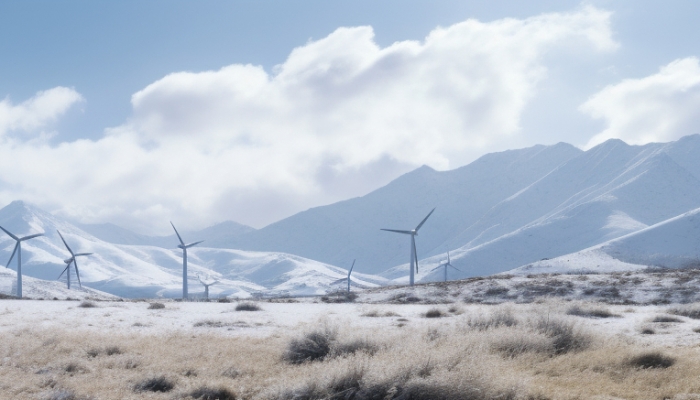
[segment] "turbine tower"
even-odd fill
[[[351,275],[352,271],[354,267],[355,263],[356,260],[354,259],[350,269],[348,273],[347,282],[347,292],[350,293]]]
[[[185,244],[183,240],[172,222],[170,222],[180,242],[177,248],[181,248],[183,251],[183,300],[186,300],[188,297],[187,274],[187,249],[196,245],[203,242],[200,241],[188,244]]]
[[[209,286],[219,283],[219,280],[210,281],[209,283],[206,282],[202,280],[200,276],[198,274],[198,279],[200,282],[205,288],[205,299],[208,300],[209,298]]]
[[[415,241],[415,237],[418,233],[418,231],[426,221],[433,212],[434,212],[435,208],[433,208],[427,216],[419,223],[415,229],[411,230],[405,230],[381,229],[381,230],[403,234],[407,234],[411,236],[410,263],[410,286],[414,286],[415,273],[418,272],[418,261]],[[415,271],[414,270],[414,264],[415,266]]]
[[[447,255],[447,262],[443,264],[439,265],[431,271],[431,272],[436,270],[442,267],[444,267],[444,280],[446,283],[447,279],[447,266],[451,267],[456,270],[461,272],[461,270],[460,270],[452,265],[451,266],[449,252],[448,250]]]
[[[88,256],[94,253],[74,253],[65,240],[61,233],[57,230],[60,237],[71,256],[70,258],[64,260],[66,267],[57,279],[60,279],[64,272],[66,273],[67,279],[67,288],[70,289],[71,285],[70,269],[71,263],[74,264],[76,274],[80,287],[82,287],[79,275],[79,269],[78,269],[76,257],[83,256]]]
[[[26,236],[20,238],[11,233],[4,228],[0,226],[0,229],[10,236],[10,237],[16,241],[16,244],[13,251],[11,256],[6,266],[8,268],[15,254],[17,254],[17,297],[22,299],[22,282],[21,259],[21,242],[44,235],[43,233],[35,234]]]

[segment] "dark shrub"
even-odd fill
[[[671,357],[663,355],[659,352],[647,352],[630,358],[627,362],[627,365],[637,368],[645,369],[652,368],[667,368],[671,366],[675,363],[675,359]]]
[[[655,334],[655,331],[653,329],[646,327],[647,328],[642,328],[640,332],[641,334],[648,335]]]
[[[216,320],[204,320],[196,322],[193,326],[196,327],[206,327],[219,328],[228,326],[229,324]]]
[[[700,319],[700,307],[696,306],[687,306],[675,308],[668,310],[669,313],[686,317],[693,319]]]
[[[170,380],[164,376],[159,376],[144,380],[140,382],[134,386],[134,391],[140,392],[144,391],[157,392],[168,392],[174,388],[174,383]]]
[[[619,316],[610,312],[609,310],[601,308],[586,309],[576,305],[569,307],[566,313],[568,315],[579,316],[583,317],[596,318],[604,318],[619,317]]]
[[[263,309],[257,304],[252,302],[251,302],[238,303],[235,309],[237,311],[259,311]]]
[[[117,355],[122,354],[122,350],[119,347],[115,346],[110,346],[105,348],[105,354],[109,356],[113,355]]]
[[[164,309],[165,307],[166,306],[162,303],[154,302],[152,303],[150,303],[148,309]]]
[[[232,301],[229,298],[225,297],[222,297],[218,298],[217,302],[222,303],[229,303]]]
[[[684,321],[679,318],[667,315],[658,315],[651,320],[651,322],[658,323],[677,323],[682,322]]]
[[[283,356],[284,360],[292,364],[299,364],[310,361],[322,360],[331,352],[331,345],[335,338],[335,334],[327,329],[326,330],[309,332],[299,339],[294,339],[288,344],[287,349]]]
[[[444,313],[440,310],[436,308],[435,308],[428,310],[424,315],[424,317],[429,318],[439,318],[445,316],[445,313]]]
[[[93,308],[97,307],[93,302],[86,300],[87,301],[82,301],[78,306],[78,307],[85,308]]]
[[[353,292],[342,291],[338,291],[321,297],[321,301],[327,303],[341,303],[352,302],[357,299],[358,295]]]
[[[371,355],[378,351],[379,347],[375,344],[363,339],[359,339],[344,343],[339,343],[332,346],[331,353],[331,357],[338,357],[351,354],[354,354],[358,352],[363,352]]]
[[[194,390],[188,394],[191,398],[198,400],[236,400],[236,396],[232,392],[225,388],[217,388],[201,387]]]

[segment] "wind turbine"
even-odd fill
[[[453,268],[456,270],[461,272],[461,270],[460,270],[452,265],[451,266],[449,252],[448,250],[447,255],[447,262],[443,264],[439,265],[431,271],[431,272],[436,270],[442,267],[444,267],[444,280],[446,283],[447,279],[447,268],[448,266]]]
[[[183,249],[183,300],[186,300],[188,297],[187,272],[187,249],[196,245],[203,242],[200,241],[188,244],[185,244],[183,240],[172,222],[170,222],[180,242],[179,248]]]
[[[83,256],[88,256],[94,253],[74,253],[65,240],[61,233],[57,230],[58,233],[65,246],[71,255],[71,257],[64,260],[66,267],[57,279],[59,279],[65,272],[67,277],[67,288],[70,289],[71,280],[70,279],[70,266],[72,262],[74,265],[76,274],[80,287],[82,287],[79,275],[79,269],[78,269],[76,257]]]
[[[17,254],[17,297],[22,299],[22,282],[21,259],[21,242],[44,235],[43,233],[35,234],[26,236],[20,238],[11,233],[4,228],[0,226],[0,229],[10,236],[10,237],[16,241],[16,244],[13,251],[11,256],[6,266],[8,268],[15,254]]]
[[[415,237],[418,233],[418,231],[426,221],[433,212],[434,212],[435,208],[433,208],[427,216],[419,223],[415,229],[411,230],[405,230],[381,229],[381,230],[398,233],[411,235],[411,239],[410,272],[410,285],[413,286],[414,282],[415,273],[418,272],[418,261],[415,241]],[[414,264],[415,266],[415,270],[414,272]]]
[[[197,277],[200,282],[205,288],[205,299],[209,300],[209,286],[219,283],[219,280],[215,280],[208,283],[202,280],[200,276],[198,275]]]

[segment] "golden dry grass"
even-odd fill
[[[547,335],[537,328],[546,315],[548,323],[577,321],[560,310],[552,315],[536,310],[532,315],[517,315],[518,323],[478,329],[469,325],[475,316],[466,314],[442,319],[431,327],[415,322],[401,328],[389,319],[384,327],[364,328],[360,318],[355,326],[317,326],[334,330],[339,342],[366,341],[377,345],[372,353],[361,352],[294,366],[281,359],[292,339],[303,337],[303,330],[264,338],[248,337],[225,337],[214,334],[168,334],[163,336],[59,331],[50,329],[18,330],[4,336],[0,343],[0,399],[71,399],[143,399],[180,399],[199,387],[225,387],[242,399],[320,398],[330,398],[342,377],[357,377],[359,386],[383,391],[380,398],[389,398],[403,387],[449,388],[432,396],[412,398],[484,399],[700,399],[700,355],[697,347],[653,348],[640,346],[629,338],[592,334],[575,325],[575,332],[588,339],[588,348],[553,355]],[[672,367],[641,369],[630,366],[629,359],[651,349],[676,359]],[[167,393],[134,391],[134,387],[146,378],[163,377],[175,384],[173,390]],[[501,351],[503,344],[520,343],[525,350],[512,353]],[[503,308],[499,306],[480,318],[503,317]]]

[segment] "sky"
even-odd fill
[[[187,231],[230,220],[259,228],[303,210],[363,195],[420,166],[443,170],[458,168],[487,153],[541,144],[570,143],[585,150],[614,137],[632,144],[671,141],[700,131],[700,49],[697,44],[700,2],[608,0],[590,1],[300,1],[50,1],[0,1],[0,180],[0,207],[20,198],[71,220],[87,223],[111,222],[144,234],[168,234],[170,219]]]

